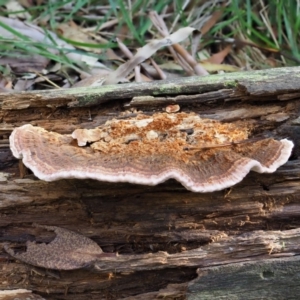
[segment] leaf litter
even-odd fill
[[[187,75],[209,75],[204,66],[187,50],[189,43],[179,44],[193,32],[192,48],[198,47],[201,36],[199,29],[188,26],[181,26],[179,14],[170,29],[175,32],[170,33],[164,19],[155,11],[150,11],[149,18],[153,26],[158,30],[159,35],[149,28],[152,38],[141,48],[136,47],[135,55],[124,42],[127,35],[132,34],[125,25],[121,25],[122,32],[116,35],[115,41],[109,38],[111,29],[118,25],[118,18],[112,18],[98,26],[85,26],[71,19],[66,22],[56,23],[55,31],[44,26],[49,21],[49,17],[44,15],[33,21],[30,12],[11,14],[14,8],[22,11],[19,2],[9,1],[9,17],[0,17],[0,33],[7,44],[14,42],[18,44],[15,51],[20,53],[19,57],[14,58],[13,71],[20,75],[12,82],[11,89],[18,91],[24,90],[41,89],[40,81],[47,83],[46,77],[53,75],[53,64],[67,65],[69,74],[76,74],[74,87],[79,86],[98,86],[104,84],[114,84],[129,81],[150,81],[158,79],[165,79],[173,75],[161,69],[155,61],[154,57],[160,49],[166,47],[171,51],[175,64],[179,64]],[[209,29],[217,20],[222,13],[213,13],[205,30]],[[34,74],[35,78],[44,78],[38,81],[33,79],[27,83],[21,78],[24,73]],[[36,55],[24,56],[28,63],[21,68],[19,67],[24,55],[24,51],[30,49]],[[92,7],[83,11],[91,13],[85,16],[92,19],[97,17]],[[13,64],[9,59],[9,56],[1,55],[2,64],[7,65]],[[55,79],[59,86],[67,86],[62,81],[63,76],[59,76]],[[48,84],[43,84],[49,88],[56,88],[56,84],[49,79]],[[109,47],[113,41],[120,50]],[[109,7],[104,6],[99,8],[106,12]],[[72,9],[72,3],[62,9]],[[26,47],[19,49],[20,43],[25,43]],[[123,62],[115,69],[116,61]],[[61,68],[56,68],[59,75]],[[29,9],[31,7],[30,3],[26,3]],[[45,59],[42,64],[38,61]],[[105,60],[105,56],[111,59]],[[135,18],[134,13],[131,18]],[[129,60],[124,62],[124,58]],[[101,60],[106,62],[104,65]],[[163,51],[164,55],[168,53]]]
[[[297,23],[293,22],[294,15],[290,15],[290,20],[285,20],[285,28],[275,28],[271,5],[262,0],[255,6],[248,8],[250,3],[241,3],[236,8],[234,3],[229,1],[209,0],[200,4],[187,1],[181,5],[177,3],[156,3],[141,1],[131,3],[116,2],[114,6],[108,5],[82,4],[69,1],[65,4],[57,2],[51,8],[41,1],[37,7],[32,1],[21,1],[10,0],[5,3],[3,15],[0,19],[1,48],[0,71],[9,66],[14,77],[11,86],[8,90],[21,89],[27,90],[56,88],[54,84],[45,81],[34,81],[30,84],[15,84],[27,73],[32,73],[36,78],[41,74],[46,77],[57,73],[55,84],[61,87],[71,87],[74,83],[80,86],[91,86],[128,81],[149,81],[181,76],[206,75],[220,71],[233,72],[241,70],[254,69],[267,65],[273,67],[282,65],[280,59],[284,63],[289,59],[297,60],[297,54],[297,37]],[[176,31],[191,27],[199,32],[194,37],[177,43],[165,44],[165,49],[158,47],[151,53],[143,54],[142,61],[140,49],[158,40],[172,36]],[[173,65],[177,66],[170,69],[160,68],[160,65]],[[284,41],[291,49],[279,49]],[[251,14],[247,16],[247,25],[245,13],[251,9]],[[128,48],[128,53],[124,52],[122,44]],[[73,79],[66,85],[67,78]],[[39,74],[30,72],[34,69]],[[248,27],[244,31],[245,23]],[[289,51],[294,53],[285,55]],[[59,67],[53,68],[56,63]],[[91,79],[80,83],[90,77]],[[133,57],[128,57],[129,52]],[[153,70],[155,75],[150,75]],[[107,76],[106,80],[100,79]],[[146,37],[149,41],[145,42]]]

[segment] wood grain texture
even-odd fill
[[[198,269],[198,278],[191,282],[188,286],[186,299],[192,300],[201,299],[269,299],[298,299],[300,291],[299,282],[299,275],[300,259],[298,255],[297,257],[278,259],[272,259],[265,261],[246,262],[217,267]]]

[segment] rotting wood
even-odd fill
[[[300,202],[300,173],[299,146],[300,128],[297,120],[299,116],[300,68],[285,68],[253,72],[215,76],[186,78],[176,82],[159,82],[140,84],[129,84],[89,89],[77,89],[4,94],[0,94],[1,109],[0,140],[0,165],[2,173],[0,177],[0,244],[7,243],[23,250],[26,241],[49,242],[55,235],[32,227],[32,223],[58,226],[75,231],[96,241],[105,252],[119,252],[120,257],[110,264],[98,264],[98,271],[91,267],[87,270],[65,271],[52,271],[34,267],[16,261],[1,248],[0,259],[0,289],[29,289],[47,299],[114,299],[147,293],[154,297],[162,297],[162,292],[170,283],[185,284],[196,277],[197,266],[209,268],[216,264],[230,264],[241,261],[256,261],[299,254]],[[246,122],[253,127],[252,136],[290,138],[296,144],[291,161],[272,174],[250,174],[239,184],[229,189],[215,193],[201,194],[188,192],[178,183],[172,180],[155,187],[126,184],[115,184],[85,180],[65,180],[49,183],[38,180],[29,172],[21,178],[17,159],[13,158],[8,150],[8,137],[14,127],[28,123],[61,133],[70,133],[77,128],[93,128],[114,117],[121,118],[135,114],[140,110],[147,114],[165,110],[167,104],[179,103],[182,111],[193,111],[203,116],[223,121]],[[132,100],[136,96],[152,96],[156,96],[147,102]],[[183,289],[178,289],[178,298],[182,296]],[[157,257],[156,263],[149,257]],[[232,249],[233,253],[226,251]]]
[[[237,99],[246,100],[257,100],[261,101],[268,100],[289,98],[289,94],[294,99],[298,99],[300,87],[299,76],[300,67],[292,68],[281,68],[249,72],[235,73],[220,75],[214,75],[202,77],[194,77],[182,78],[170,81],[158,81],[142,83],[137,83],[117,85],[111,85],[94,88],[79,88],[45,91],[14,93],[0,93],[0,101],[3,110],[8,110],[25,109],[39,107],[57,108],[66,106],[71,107],[88,107],[114,101],[117,99],[129,100],[137,96],[166,96],[183,95],[204,94],[204,104],[212,96],[224,89],[228,90],[223,97],[219,96],[220,100],[228,101]],[[173,100],[166,99],[166,103],[173,102]],[[151,105],[156,101],[153,98]],[[206,94],[210,92],[214,93],[212,95]],[[232,94],[227,94],[230,89]]]
[[[142,300],[163,299],[171,299],[182,300],[186,299],[186,295],[188,283],[184,283],[182,284],[170,284],[166,287],[159,290],[159,291],[140,294],[135,296],[132,296],[124,298],[124,300]]]
[[[46,299],[41,297],[41,296],[34,294],[29,290],[21,289],[16,289],[14,290],[6,290],[0,291],[0,300],[44,300]]]
[[[265,261],[246,262],[208,268],[198,269],[198,278],[188,284],[186,299],[191,300],[201,299],[205,300],[212,299],[264,299],[298,299],[300,291],[299,280],[300,256],[280,259],[272,259]]]

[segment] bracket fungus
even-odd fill
[[[261,173],[271,173],[288,160],[294,144],[286,139],[278,141],[270,138],[257,140],[248,138],[249,130],[246,126],[229,123],[222,123],[214,120],[204,119],[193,113],[186,113],[182,112],[177,114],[157,113],[150,116],[142,114],[126,119],[113,119],[94,129],[77,129],[70,135],[63,135],[30,125],[25,125],[14,130],[10,137],[10,145],[13,155],[18,158],[39,178],[48,181],[52,181],[67,178],[93,179],[112,182],[128,182],[137,184],[156,185],[173,177],[189,190],[196,192],[210,192],[227,188],[239,182],[252,170]]]

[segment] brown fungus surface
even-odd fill
[[[22,253],[15,253],[13,249],[6,244],[4,248],[11,256],[32,265],[51,269],[66,270],[79,269],[90,265],[95,261],[107,256],[117,256],[113,253],[104,253],[97,243],[86,237],[72,231],[54,226],[34,225],[37,227],[44,228],[50,231],[54,231],[56,235],[55,239],[48,244],[43,243],[39,244],[28,241],[27,244],[27,251]]]
[[[188,189],[195,192],[209,192],[226,188],[235,184],[242,180],[250,170],[271,173],[288,160],[293,146],[293,142],[286,140],[277,141],[273,139],[266,139],[255,141],[248,140],[248,128],[230,123],[221,123],[215,120],[203,119],[193,113],[176,113],[178,114],[157,113],[151,116],[140,114],[133,118],[119,120],[113,119],[94,129],[76,129],[72,135],[62,135],[29,125],[25,125],[14,130],[10,138],[11,149],[15,157],[22,158],[25,165],[33,171],[36,176],[43,180],[50,181],[66,178],[89,178],[103,181],[118,182],[127,182],[150,185],[155,185],[170,178],[174,178],[180,182]]]

